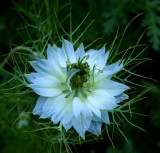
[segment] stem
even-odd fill
[[[69,0],[70,6],[70,42],[73,43],[72,34],[72,8],[71,1]]]
[[[19,46],[11,50],[6,58],[2,64],[1,63],[0,69],[4,69],[3,68],[8,61],[12,54],[17,51],[20,50],[22,50],[30,52],[32,55],[33,53],[33,51],[27,47],[21,46]]]
[[[49,7],[48,0],[45,0],[46,10],[46,16],[48,17],[50,12]],[[50,31],[51,29],[51,18],[49,16],[48,21],[48,25]]]

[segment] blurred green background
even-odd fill
[[[148,28],[142,39],[140,44],[146,44],[150,47],[143,53],[142,58],[150,59],[135,69],[137,73],[151,78],[158,81],[150,81],[140,78],[134,78],[136,83],[149,87],[156,86],[145,95],[146,98],[134,104],[135,111],[149,116],[134,115],[131,119],[132,122],[146,130],[147,134],[128,124],[122,130],[128,139],[128,143],[119,132],[115,129],[113,141],[115,146],[115,150],[112,146],[106,134],[100,139],[80,145],[70,146],[74,152],[83,153],[97,153],[101,152],[106,153],[160,153],[160,139],[159,135],[160,131],[160,86],[159,88],[160,75],[160,0],[101,0],[97,1],[93,0],[77,0],[72,2],[73,28],[76,28],[88,13],[89,15],[83,26],[79,28],[79,34],[81,33],[81,28],[86,27],[94,20],[94,22],[85,35],[81,39],[86,45],[99,38],[104,38],[97,41],[101,46],[105,43],[110,44],[114,38],[118,28],[119,28],[119,33],[121,34],[129,22],[140,13],[143,13],[132,22],[128,29],[123,42],[122,49],[124,49],[136,43],[142,33]],[[40,132],[35,134],[25,131],[30,131],[39,126],[35,123],[38,118],[27,112],[31,112],[34,106],[37,96],[32,94],[24,95],[20,95],[16,94],[22,89],[18,89],[9,91],[9,95],[1,89],[0,93],[0,153],[40,153],[59,152],[57,148],[52,144],[41,139],[36,135],[44,135]],[[25,20],[36,26],[42,21],[34,16],[34,10],[36,13],[43,3],[44,5],[42,12],[42,20],[47,15],[55,11],[60,19],[63,19],[66,14],[67,10],[60,12],[61,7],[68,3],[68,1],[62,0],[48,0],[48,5],[52,4],[52,10],[46,11],[47,3],[44,3],[40,0],[16,1],[4,0],[0,0],[0,64],[4,61],[5,56],[9,53],[10,49],[25,43],[30,39],[28,33],[30,33],[32,38],[35,39],[46,29],[37,29],[41,32],[36,33],[34,28],[28,26],[27,30],[24,28],[20,28],[27,25]],[[11,78],[4,70],[0,69],[0,89],[8,87],[8,88],[18,84],[17,82],[7,84],[5,87],[1,85]],[[54,30],[51,36],[53,38],[53,42],[56,41],[56,30],[52,25],[53,23],[58,24],[55,20],[55,14],[51,18],[51,23],[48,23],[48,29]],[[13,74],[13,69],[7,64],[4,68]],[[37,10],[32,9],[33,4],[37,6]],[[63,24],[65,29],[69,28],[68,24]],[[25,46],[29,46],[33,43],[29,42]],[[136,87],[138,92],[140,87]],[[23,12],[24,7],[27,11]],[[139,52],[142,47],[136,51]],[[24,15],[24,19],[20,14]]]

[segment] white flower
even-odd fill
[[[110,65],[106,65],[109,54],[109,52],[105,53],[105,46],[99,50],[94,50],[92,49],[85,53],[82,43],[74,53],[73,45],[69,42],[67,40],[63,40],[62,48],[58,48],[55,44],[51,47],[49,44],[47,51],[47,59],[41,59],[37,58],[36,61],[30,62],[32,66],[36,72],[31,73],[26,75],[31,84],[26,85],[31,88],[40,96],[34,109],[32,114],[40,115],[40,118],[49,118],[56,124],[60,121],[67,132],[73,125],[74,128],[82,138],[85,138],[85,132],[88,131],[98,136],[101,132],[102,123],[110,124],[108,113],[108,110],[112,110],[118,106],[117,102],[118,103],[128,98],[128,96],[123,92],[128,89],[128,86],[111,80],[112,76],[123,68],[123,64],[118,61]]]

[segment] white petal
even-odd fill
[[[104,121],[93,113],[92,120],[98,122],[102,122]]]
[[[41,96],[48,97],[54,97],[59,95],[62,91],[61,89],[49,88],[44,88],[37,85],[31,84],[27,85],[27,86],[33,89],[35,93],[36,93]]]
[[[66,130],[67,132],[72,126],[72,122],[71,121],[68,123],[63,125],[63,126]]]
[[[35,80],[37,78],[39,78],[43,76],[38,73],[34,72],[32,73],[30,73],[34,76]]]
[[[64,70],[59,66],[59,64],[54,61],[50,61],[43,59],[38,59],[37,57],[37,61],[34,61],[30,62],[32,66],[39,74],[44,76],[49,75],[56,77],[59,79],[64,81],[66,78],[66,74]]]
[[[104,79],[96,82],[95,83],[93,87],[94,89],[98,89],[103,90],[110,95],[115,96],[119,95],[120,94],[129,89],[129,87],[125,85],[111,80],[107,78]]]
[[[25,74],[25,76],[30,83],[30,80],[34,79],[34,76],[31,74],[33,73],[29,74]]]
[[[34,109],[33,110],[33,114],[36,115],[41,115],[42,111],[42,108],[44,104],[47,99],[48,98],[40,96],[38,99],[38,100]]]
[[[101,130],[102,124],[103,123],[99,122],[92,121],[90,126],[88,130],[86,131],[88,131],[94,134],[94,135],[99,136],[101,134]]]
[[[47,118],[51,116],[54,112],[52,110],[53,105],[54,107],[54,102],[56,98],[48,98],[43,106],[42,110],[42,114],[41,114],[40,118]]]
[[[83,105],[81,101],[78,97],[75,97],[73,100],[73,112],[75,117],[78,118],[80,114],[83,110],[83,106],[81,105]]]
[[[67,64],[66,65],[67,61],[67,56],[65,52],[62,48],[60,48],[62,49],[58,48],[57,55],[59,62],[60,66],[64,68],[66,68]]]
[[[62,112],[60,113],[63,114],[62,120],[61,121],[63,125],[67,124],[71,121],[73,117],[73,113],[72,102],[67,102]]]
[[[125,100],[129,98],[127,94],[121,93],[123,94],[121,94],[117,96],[116,97],[116,103],[123,102],[121,101]]]
[[[49,113],[51,114],[52,112],[52,121],[55,123],[59,123],[57,122],[61,121],[63,125],[67,124],[71,121],[73,117],[72,104],[72,99],[70,98],[65,98],[65,95],[60,95],[62,96],[57,97],[54,102],[50,108]]]
[[[89,92],[87,99],[88,97],[88,101],[93,105],[91,106],[94,106],[100,109],[111,110],[117,107],[117,104],[115,102],[116,100],[117,99],[112,96],[106,93],[105,91],[101,90],[93,90],[90,94]]]
[[[123,65],[123,61],[120,65],[121,60],[118,61],[110,65],[105,66],[103,70],[103,73],[107,75],[111,75],[120,71],[121,69],[122,71]]]
[[[74,98],[73,101],[73,112],[75,117],[78,118],[80,114],[83,114],[83,116],[88,117],[88,116],[92,116],[92,109],[88,104],[87,100],[85,98],[84,99],[80,93],[79,92],[79,96]]]
[[[60,81],[56,78],[48,75],[48,76],[43,77],[35,79],[30,80],[33,84],[26,85],[29,87],[33,89],[38,95],[52,97],[56,96],[62,92],[62,91],[65,87],[66,86],[62,85]]]
[[[102,48],[96,51],[96,50],[91,49],[90,51],[86,52],[85,56],[86,55],[89,55],[89,59],[87,61],[89,64],[92,71],[94,65],[96,65],[96,69],[103,69],[106,64],[109,54],[109,52],[105,53],[105,46],[102,47]]]
[[[54,47],[51,47],[51,45],[48,45],[47,52],[47,56],[48,60],[50,60],[51,61],[56,59],[57,53],[57,46],[54,45]]]
[[[84,48],[82,43],[75,52],[77,62],[78,61],[80,57],[80,60],[84,57],[85,53]]]
[[[94,105],[92,105],[92,102],[91,104],[88,100],[86,103],[86,106],[94,113],[96,114],[94,115],[98,115],[96,116],[101,117],[101,113],[99,108]]]
[[[84,139],[85,139],[85,130],[86,132],[89,127],[90,127],[91,121],[91,117],[84,117],[81,113],[77,119],[75,118],[73,118],[72,122],[73,126],[79,135]]]
[[[56,87],[57,88],[61,85],[61,81],[55,77],[49,75],[43,76],[39,78],[29,80],[35,85],[38,85],[42,87],[48,87],[52,88]]]
[[[63,41],[62,48],[65,52],[68,60],[72,63],[76,63],[76,58],[75,53],[73,47],[73,45],[68,41],[64,39]]]
[[[101,119],[102,119],[104,123],[109,124],[110,123],[109,118],[108,112],[105,110],[101,110]]]

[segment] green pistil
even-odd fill
[[[81,70],[78,72],[71,78],[70,83],[72,90],[77,89],[75,90],[79,90],[83,87],[83,83],[87,82],[90,76],[90,68],[87,62],[83,63],[81,62],[85,59],[83,58],[81,61],[79,58],[78,63],[75,63],[68,65],[67,69],[69,72],[72,68],[77,69]]]

